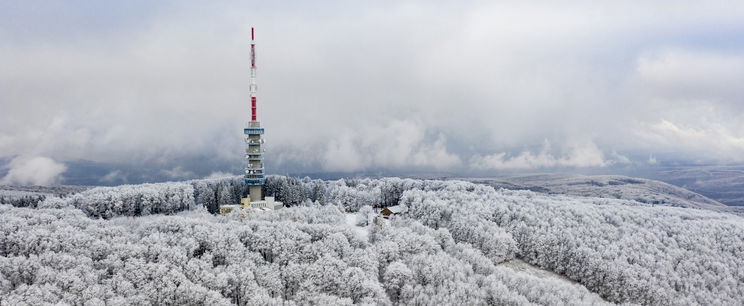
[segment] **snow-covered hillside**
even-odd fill
[[[727,205],[744,207],[744,167],[732,165],[730,166],[690,166],[662,167],[655,175],[656,178],[707,196]]]
[[[12,204],[19,207],[35,207],[40,202],[49,197],[63,197],[84,191],[91,188],[86,186],[22,186],[0,185],[0,203],[5,203]]]
[[[537,193],[523,190],[495,189],[486,185],[455,181],[428,181],[392,178],[327,181],[270,177],[265,191],[294,206],[271,213],[236,212],[226,217],[212,215],[207,211],[217,203],[234,200],[237,179],[216,180],[95,188],[62,198],[46,198],[34,208],[0,205],[0,305],[59,303],[100,305],[135,304],[343,305],[347,304],[410,305],[593,305],[615,303],[653,305],[742,304],[744,293],[744,219],[735,215],[700,209],[647,204],[631,200]],[[387,220],[350,217],[349,213],[370,214],[370,206],[402,204],[407,212]]]
[[[614,175],[591,176],[560,174],[544,174],[540,175],[534,175],[487,179],[469,179],[476,183],[487,184],[496,188],[501,188],[517,190],[526,190],[554,194],[561,194],[582,196],[633,200],[647,204],[686,207],[693,207],[717,210],[727,207],[725,205],[701,195],[679,187],[653,180]]]

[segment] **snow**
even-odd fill
[[[369,231],[368,226],[357,226],[357,220],[360,213],[345,213],[345,225],[353,230],[356,235],[364,240],[368,240],[369,236]],[[370,221],[369,223],[371,223],[371,219]]]
[[[21,208],[0,204],[0,300],[7,304],[114,304],[130,301],[140,304],[481,304],[596,305],[608,302],[634,304],[740,304],[744,289],[744,271],[740,267],[744,242],[744,218],[706,209],[668,206],[685,202],[651,203],[647,200],[684,200],[689,194],[640,180],[613,177],[561,179],[544,184],[545,193],[494,188],[469,182],[388,178],[327,181],[273,177],[267,181],[267,193],[286,200],[290,207],[270,213],[214,216],[207,211],[240,195],[240,178],[98,188],[58,197],[47,195],[40,204]],[[384,222],[363,222],[375,216],[370,205],[406,207],[406,211]],[[601,197],[603,190],[621,190],[620,199]],[[7,194],[24,198],[34,195],[13,191]],[[522,179],[536,187],[542,178]],[[688,201],[706,204],[694,195]],[[196,208],[195,213],[178,213]]]
[[[509,261],[506,261],[498,266],[512,270],[516,273],[525,273],[542,279],[546,279],[559,281],[564,282],[568,284],[576,284],[577,282],[570,279],[562,275],[553,272],[549,270],[543,269],[536,266],[530,264],[520,259],[515,258]]]

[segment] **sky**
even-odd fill
[[[493,175],[513,171],[522,172],[639,169],[668,164],[732,164],[744,162],[744,1],[298,1],[0,1],[0,184],[114,184],[183,179],[240,173],[243,162],[243,127],[249,119],[249,27],[256,27],[258,74],[258,117],[265,129],[267,173],[441,173],[457,175]]]

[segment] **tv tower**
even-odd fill
[[[245,158],[246,156],[246,163],[244,181],[249,190],[250,202],[262,201],[262,187],[265,181],[264,173],[263,156],[264,151],[262,147],[264,130],[257,119],[257,98],[256,94],[257,90],[256,79],[256,49],[254,28],[251,29],[250,62],[251,62],[250,75],[250,82],[249,86],[251,106],[251,120],[248,125],[244,130],[245,138],[247,144]]]
[[[263,211],[268,211],[283,207],[283,203],[274,200],[274,197],[262,197],[262,188],[265,182],[265,176],[263,160],[264,152],[262,146],[264,141],[262,137],[264,130],[257,119],[257,101],[256,68],[255,33],[253,28],[251,28],[250,62],[251,60],[250,81],[249,86],[251,106],[251,118],[244,130],[246,146],[245,153],[246,164],[244,174],[244,184],[248,190],[248,196],[241,199],[240,204],[226,204],[220,205],[220,214],[225,215],[236,209],[242,209],[251,208]]]

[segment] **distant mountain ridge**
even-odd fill
[[[730,206],[744,206],[744,166],[736,165],[728,166],[689,166],[667,167],[659,169],[653,178],[676,185],[701,194]]]
[[[495,188],[501,188],[513,190],[528,190],[541,193],[573,195],[579,196],[633,200],[647,204],[680,207],[687,207],[707,209],[719,211],[728,211],[729,207],[719,202],[683,188],[671,185],[660,181],[616,175],[604,175],[592,176],[568,174],[540,174],[499,178],[471,178],[466,180],[476,183],[489,185]]]

